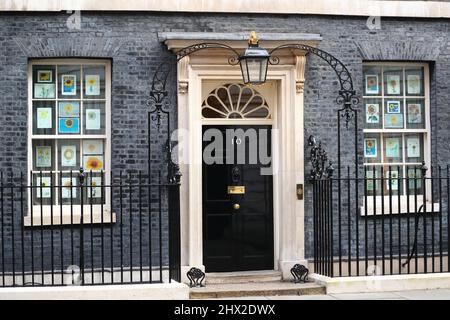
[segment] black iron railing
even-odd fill
[[[341,276],[387,275],[400,274],[450,272],[449,248],[450,230],[449,226],[450,216],[450,171],[448,166],[444,168],[436,167],[429,170],[423,165],[403,167],[398,166],[374,167],[365,167],[359,178],[348,169],[342,171],[341,177],[323,176],[312,179],[314,206],[313,230],[314,238],[314,272],[332,277]]]
[[[161,174],[149,180],[148,176],[140,172],[127,173],[81,172],[30,172],[30,184],[25,174],[0,173],[0,286],[32,286],[155,283],[180,281],[179,196],[179,183],[162,183]]]

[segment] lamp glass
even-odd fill
[[[254,57],[241,60],[241,69],[244,83],[246,84],[248,83],[257,84],[264,83],[266,80],[268,62],[268,58],[264,57]]]

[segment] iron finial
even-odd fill
[[[422,173],[422,177],[425,177],[427,170],[428,172],[428,167],[426,166],[425,161],[422,161],[422,164],[420,168]]]
[[[85,175],[83,167],[81,167],[79,171],[79,179],[80,185],[83,185],[85,180]]]

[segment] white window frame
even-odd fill
[[[82,139],[101,139],[105,141],[104,146],[104,185],[110,186],[111,158],[111,60],[101,59],[84,59],[60,58],[58,59],[40,59],[30,60],[28,64],[28,124],[27,141],[28,145],[27,150],[27,182],[30,187],[32,180],[31,170],[33,172],[33,140],[43,140],[47,139],[56,140],[80,140],[80,148]],[[43,99],[34,99],[33,94],[33,66],[37,65],[101,65],[105,66],[105,97],[100,99],[84,99],[82,94],[78,99],[69,99],[72,101],[94,101],[96,100],[105,102],[105,134],[100,135],[86,134],[83,133],[83,117],[80,110],[80,134],[58,135],[57,131],[51,135],[33,134],[33,101],[39,101]],[[24,226],[31,226],[73,224],[79,224],[81,219],[82,205],[63,205],[59,204],[47,205],[33,205],[33,221],[31,221],[31,187],[28,191],[28,210],[24,220]],[[109,189],[105,187],[105,202],[103,206],[99,204],[87,204],[83,205],[83,220],[84,224],[96,223],[114,223],[116,220],[115,214],[111,212],[111,201]],[[60,84],[57,69],[55,71],[55,78],[56,93],[54,99],[46,99],[55,101],[55,111],[58,107],[58,101],[61,100],[58,96],[58,87]],[[83,89],[84,84],[82,71],[80,71],[80,92],[83,93]],[[58,155],[57,148],[52,156],[56,164]],[[78,171],[73,170],[73,177],[77,179],[77,187],[78,185]],[[86,181],[88,181],[89,172],[85,172],[86,176]],[[59,179],[57,179],[55,186],[59,184]],[[59,190],[55,189],[57,198]],[[56,173],[60,171],[53,171]]]
[[[363,128],[363,142],[366,133],[396,133],[400,134],[417,133],[423,133],[424,136],[423,147],[424,160],[427,167],[430,168],[431,160],[431,132],[430,109],[430,77],[429,64],[420,62],[386,62],[380,61],[378,62],[363,62],[363,67],[370,66],[380,67],[382,69],[380,75],[383,82],[380,95],[363,95],[363,107],[365,108],[364,99],[381,99],[381,108],[385,108],[385,100],[392,98],[384,94],[384,76],[383,67],[399,67],[403,68],[403,83],[402,100],[404,108],[404,121],[406,121],[406,99],[424,99],[425,129],[408,129],[405,127],[402,129],[369,129]],[[360,215],[383,215],[382,204],[384,200],[384,214],[389,214],[391,211],[393,214],[408,213],[408,200],[410,211],[414,210],[415,202],[414,195],[409,195],[409,200],[407,194],[400,194],[400,204],[397,195],[392,195],[392,206],[390,208],[389,195],[374,195],[367,196],[367,212],[366,214],[365,201],[364,197],[360,209]],[[404,69],[408,67],[423,67],[424,73],[424,96],[406,96],[406,83]],[[426,183],[426,212],[439,211],[439,203],[431,204],[431,184],[428,180]],[[364,167],[380,166],[401,166],[404,173],[404,167],[407,163],[405,157],[405,146],[402,142],[403,163],[368,163],[364,162]],[[417,200],[418,209],[423,203],[423,199],[422,195],[418,195]],[[383,139],[380,139],[380,150],[382,153],[383,147]],[[403,190],[405,190],[406,183],[403,179]],[[413,163],[409,164],[420,166],[422,163]],[[375,199],[376,213],[374,209],[374,196]],[[384,118],[381,119],[384,127]]]

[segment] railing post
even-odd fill
[[[427,262],[427,253],[428,255],[427,248],[427,228],[426,221],[427,205],[426,200],[427,202],[426,195],[426,174],[429,168],[425,165],[425,161],[423,161],[421,166],[420,168],[421,172],[421,176],[423,183],[422,182],[423,188],[423,193],[422,197],[423,201],[423,231],[424,229],[423,236],[424,243],[423,246],[424,268],[424,273],[428,273]]]
[[[181,266],[180,229],[179,193],[180,188],[180,184],[169,185],[169,251],[169,283],[172,279],[176,281],[181,281]]]
[[[79,256],[80,263],[81,277],[82,285],[86,284],[85,283],[84,260],[84,230],[83,226],[84,222],[84,188],[85,178],[84,169],[80,167],[79,174],[80,196],[81,205],[80,226],[80,258]]]
[[[329,276],[332,277],[334,276],[334,256],[333,251],[334,243],[333,238],[334,240],[333,227],[333,189],[332,178],[334,170],[334,168],[331,162],[330,162],[326,170],[327,172],[329,187],[329,221],[330,225],[329,230],[329,243],[330,249],[329,254],[330,272]]]
[[[313,188],[313,239],[314,273],[323,274],[327,276],[333,276],[334,272],[333,251],[333,199],[332,194],[333,190],[331,181],[334,170],[332,163],[328,161],[328,157],[326,152],[322,147],[321,141],[317,142],[314,136],[311,135],[308,139],[308,146],[311,148],[310,153],[310,160],[312,167],[310,174],[309,180],[312,184]]]

